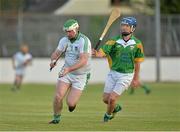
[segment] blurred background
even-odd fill
[[[106,24],[111,10],[114,6],[118,6],[121,10],[121,18],[125,16],[135,16],[138,22],[135,34],[143,43],[146,57],[146,60],[143,64],[141,74],[141,79],[145,81],[180,81],[180,14],[180,0],[99,0],[0,0],[0,76],[0,82],[12,82],[14,74],[12,70],[11,62],[11,58],[19,49],[19,45],[24,42],[28,44],[34,59],[32,67],[28,68],[27,73],[26,82],[52,82],[56,81],[56,74],[57,68],[50,74],[48,70],[49,68],[50,54],[56,49],[59,39],[65,34],[62,30],[63,23],[70,18],[74,18],[78,20],[81,32],[87,35],[90,39],[93,47],[98,40]],[[92,82],[103,82],[108,71],[108,67],[105,60],[93,59],[93,65]],[[119,19],[111,26],[102,43],[102,44],[109,38],[115,35],[119,34]],[[99,72],[102,73],[99,80],[94,78],[93,76],[99,76]],[[59,62],[60,66],[63,62]]]

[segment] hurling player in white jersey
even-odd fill
[[[56,124],[60,122],[61,117],[61,113],[63,106],[63,100],[65,96],[66,95],[67,95],[66,100],[70,113],[74,110],[87,83],[89,78],[90,78],[90,74],[91,48],[91,43],[89,39],[83,34],[79,32],[79,25],[77,21],[73,19],[68,19],[65,23],[63,27],[64,32],[65,30],[66,36],[61,38],[58,45],[56,50],[52,53],[51,58],[50,66],[52,69],[55,65],[56,60],[63,54],[61,53],[65,53],[65,63],[62,70],[60,72],[57,82],[54,99],[53,106],[54,115],[53,116],[53,120],[48,123],[52,124]]]
[[[30,64],[31,64],[32,59],[32,55],[29,53],[29,49],[27,45],[23,44],[22,46],[21,44],[20,51],[15,54],[12,59],[12,62],[13,68],[15,71],[15,78],[14,83],[12,89],[13,91],[18,90],[19,90],[25,73],[25,68]]]

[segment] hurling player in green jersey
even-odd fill
[[[105,114],[104,115],[104,122],[107,122],[113,118],[114,118],[115,114],[121,110],[122,109],[120,105],[116,103],[118,99],[124,91],[128,89],[129,86],[134,87],[138,87],[140,83],[139,80],[140,63],[144,60],[144,57],[143,46],[140,40],[136,38],[133,34],[135,30],[137,23],[136,19],[133,17],[126,17],[121,20],[120,24],[120,28],[121,34],[114,37],[108,40],[105,45],[102,45],[100,49],[98,51],[94,50],[93,50],[92,54],[97,57],[107,57],[109,63],[110,69],[110,71],[106,79],[103,96],[103,102],[108,105],[107,106],[107,110]]]

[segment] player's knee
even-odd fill
[[[56,102],[60,102],[63,98],[60,94],[56,94],[54,98]]]
[[[111,103],[115,103],[116,102],[116,98],[114,96],[110,96],[109,99],[110,104]]]
[[[76,105],[77,104],[73,101],[69,100],[67,100],[67,105],[70,107],[75,107]]]
[[[107,98],[103,98],[103,102],[106,104],[108,104],[108,99]]]
[[[106,104],[108,104],[108,101],[110,94],[103,94],[103,102]]]

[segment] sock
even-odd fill
[[[17,89],[16,85],[13,85],[11,89],[12,91],[16,91]]]
[[[54,113],[54,120],[58,120],[59,122],[60,119],[61,114],[60,116],[60,114],[56,115]]]
[[[146,85],[142,85],[142,87],[145,91],[149,91],[149,89]]]
[[[106,115],[109,119],[110,118],[112,117],[111,113],[110,115],[107,113],[105,113],[105,117]]]
[[[76,106],[72,107],[69,107],[69,112],[73,112],[76,107]]]
[[[128,93],[133,94],[134,92],[134,88],[130,87],[130,92]]]

